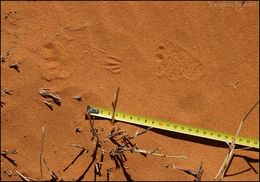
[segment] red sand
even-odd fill
[[[63,180],[76,180],[83,172],[91,161],[91,155],[94,147],[88,121],[83,117],[87,104],[112,108],[111,104],[116,88],[120,87],[118,110],[141,115],[166,119],[231,133],[235,133],[242,117],[259,97],[259,2],[246,2],[241,6],[241,2],[224,3],[190,2],[1,2],[1,52],[5,55],[9,50],[9,55],[1,66],[1,87],[13,90],[13,95],[3,95],[0,99],[6,103],[1,109],[1,150],[16,149],[19,153],[8,156],[17,162],[17,168],[1,156],[1,180],[22,180],[15,174],[16,170],[29,177],[40,180],[40,153],[41,127],[45,126],[45,134],[44,155],[50,169],[56,172],[60,170]],[[225,157],[228,149],[181,139],[151,131],[135,139],[138,147],[149,150],[161,147],[161,152],[167,155],[184,155],[189,158],[185,160],[149,156],[145,158],[139,154],[126,153],[128,172],[133,180],[193,180],[193,177],[183,172],[165,168],[164,165],[174,163],[179,167],[195,169],[202,160],[204,167],[203,180],[213,180]],[[259,180],[258,175],[242,157],[236,156],[231,165],[224,180]],[[244,123],[241,135],[259,138],[259,105]],[[60,107],[55,105],[52,112],[43,102],[44,98],[37,92],[42,88],[49,88],[63,99]],[[106,168],[112,167],[111,180],[126,180],[121,169],[115,169],[115,164],[106,153],[101,177],[96,180],[106,180]],[[250,159],[250,164],[259,173],[259,152],[238,150],[234,153]],[[64,173],[63,169],[78,155],[79,149],[67,146],[70,143],[76,143],[84,146],[90,151],[83,155]],[[112,128],[111,122],[98,120],[94,123],[99,129],[100,138],[104,139]],[[115,124],[133,135],[139,127],[123,123]],[[9,68],[9,64],[20,62],[20,73]],[[93,180],[93,165],[83,180]],[[82,103],[70,98],[76,95],[82,95]],[[104,146],[106,150],[111,150],[114,146],[108,142]],[[48,172],[44,167],[44,179],[50,179]],[[9,177],[6,173],[6,169],[15,173]],[[81,133],[74,132],[79,126]],[[231,84],[237,82],[236,87]]]

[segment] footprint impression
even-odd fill
[[[155,56],[155,61],[157,64],[156,68],[157,68],[156,74],[160,77],[165,77],[170,80],[178,80],[182,78],[188,79],[191,80],[195,80],[201,78],[205,73],[205,67],[202,61],[197,58],[193,57],[187,50],[171,42],[164,46],[158,46],[157,50],[157,54]]]
[[[40,56],[41,54],[42,59],[39,64],[38,63],[40,69],[40,73],[43,78],[48,81],[51,81],[59,79],[65,79],[70,77],[73,73],[74,72],[73,67],[74,60],[75,58],[73,52],[72,54],[72,49],[64,47],[64,45],[58,42],[50,42],[46,44],[45,44],[40,51]]]

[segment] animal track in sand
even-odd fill
[[[97,51],[96,53],[98,54],[94,55],[98,58],[94,61],[98,62],[99,66],[100,64],[102,68],[114,74],[120,74],[122,70],[122,63],[123,63],[122,59],[121,59],[117,57],[112,55],[108,55],[105,51],[97,47],[93,49]]]
[[[156,60],[155,61],[157,64],[157,75],[161,77],[165,77],[170,80],[178,80],[182,78],[188,79],[191,80],[195,80],[201,78],[205,73],[205,67],[203,63],[200,59],[196,58],[187,50],[171,42],[164,46],[162,45],[158,46],[157,50],[157,54],[155,56]]]
[[[103,65],[102,66],[103,68],[111,72],[112,73],[117,74],[121,73],[121,62],[123,61],[115,57],[111,56],[107,56],[105,60]]]
[[[69,77],[73,74],[74,70],[73,71],[74,55],[72,51],[71,50],[73,49],[65,47],[62,43],[56,42],[50,42],[46,44],[45,44],[40,51],[41,58],[44,58],[39,62],[38,66],[39,65],[41,75],[44,79],[48,81],[52,81],[58,79],[65,79]]]

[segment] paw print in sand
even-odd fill
[[[190,53],[185,49],[171,42],[164,46],[158,46],[157,50],[157,54],[155,56],[155,61],[157,64],[157,75],[160,77],[165,77],[170,80],[178,80],[182,78],[188,79],[191,80],[195,80],[201,78],[205,73],[205,67],[203,63],[197,58],[196,58]]]

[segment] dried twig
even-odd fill
[[[29,182],[30,180],[22,174],[20,172],[16,171],[16,172],[24,181],[28,181]],[[36,179],[35,181],[37,181]]]
[[[254,105],[244,116],[240,122],[240,124],[237,130],[235,137],[232,142],[229,146],[229,151],[225,159],[224,160],[224,161],[215,178],[215,181],[221,181],[223,179],[227,169],[229,165],[234,154],[235,146],[236,148],[235,142],[239,134],[243,124],[246,119],[256,106],[258,105],[259,101],[257,101]]]
[[[181,156],[167,155],[160,153],[154,153],[159,150],[160,150],[160,148],[156,148],[156,149],[152,151],[148,151],[143,149],[139,149],[134,146],[133,147],[119,146],[121,147],[117,147],[116,150],[112,150],[112,155],[119,155],[123,153],[125,151],[131,151],[133,154],[133,152],[140,153],[147,155],[151,155],[167,158],[172,158],[187,159],[187,157],[185,156]]]
[[[190,169],[186,169],[179,167],[177,167],[174,163],[172,166],[174,170],[180,170],[185,172],[186,173],[191,175],[195,177],[195,180],[193,181],[201,181],[202,174],[204,170],[203,171],[202,161],[199,166],[195,171]],[[169,165],[165,165],[165,167],[169,168],[171,165],[167,164]]]
[[[77,147],[75,148],[80,148],[81,150],[79,153],[72,161],[63,171],[65,172],[68,168],[76,162],[76,161],[85,151],[88,152],[88,150],[86,150],[86,148],[77,144],[68,144],[68,146]]]
[[[4,55],[1,54],[1,63],[5,63],[5,59]]]
[[[1,101],[1,106],[2,108],[5,104],[5,102]]]
[[[118,99],[119,91],[120,88],[118,87],[117,91],[114,97],[114,101],[112,102],[113,110],[112,116],[112,120],[111,121],[113,125],[114,123],[115,114],[116,110],[117,104]]]
[[[101,146],[100,139],[99,141],[99,136],[97,134],[97,130],[98,129],[94,128],[94,118],[93,121],[89,113],[87,111],[86,115],[87,113],[87,116],[89,119],[92,135],[93,135],[92,140],[95,138],[96,138],[96,141],[95,148],[91,156],[92,156],[92,159],[90,163],[86,169],[83,173],[76,181],[80,181],[83,180],[83,179],[85,175],[93,164],[94,164],[95,161],[97,156],[98,148],[102,147]]]
[[[115,128],[114,126],[110,133],[106,138],[104,141],[105,142],[112,139],[117,136],[119,135],[123,135],[121,134],[125,133],[125,130],[122,130],[118,128],[116,132]]]
[[[14,148],[14,150],[5,150],[1,151],[1,155],[15,154],[17,154],[17,152]]]
[[[13,90],[1,88],[1,95],[8,94],[8,95],[12,95]]]
[[[5,60],[10,54],[9,50],[8,52],[7,50],[6,55],[5,57],[1,52],[1,63],[5,63],[6,61]]]
[[[145,133],[154,127],[152,127],[152,126],[140,132],[139,131],[138,129],[135,134],[135,135],[129,138],[130,139],[136,138],[136,137],[141,135]]]
[[[15,166],[17,166],[17,165],[15,160],[9,157],[7,156],[9,155],[2,155],[2,156]]]
[[[74,99],[80,102],[82,101],[82,97],[80,96],[75,96],[71,98]]]
[[[53,182],[54,181],[61,181],[62,179],[58,176],[60,175],[58,175],[53,171],[50,170],[44,157],[43,160],[43,161],[48,171],[50,176],[51,176]]]
[[[43,154],[44,144],[44,135],[45,129],[43,125],[41,132],[41,143],[40,158],[40,169],[41,177],[40,178],[42,182],[43,172],[42,170],[44,158]]]
[[[101,169],[103,164],[105,151],[103,148],[101,151],[101,157],[99,162],[97,162],[95,167],[97,168],[95,172],[96,172],[96,175],[97,173],[100,177],[101,175]]]
[[[9,68],[13,68],[14,69],[19,73],[20,73],[19,66],[21,63],[13,63],[15,64],[11,64],[10,63]]]
[[[53,110],[53,105],[48,101],[43,101],[48,107],[50,110]]]
[[[53,99],[53,100],[59,107],[61,104],[61,98],[58,96],[52,93],[51,94],[48,90],[50,89],[41,89],[39,92],[42,96],[46,98],[50,98]]]
[[[68,146],[70,146],[82,149],[82,150],[86,150],[87,149],[83,146],[76,144],[68,144]]]
[[[112,168],[109,168],[106,170],[107,174],[107,181],[109,182],[109,178],[110,179],[109,177],[111,172],[112,172]]]
[[[38,181],[36,179],[29,177],[27,177],[22,174],[18,171],[15,171],[21,178],[22,179],[25,181]]]
[[[1,151],[1,155],[5,158],[15,166],[17,166],[16,161],[13,159],[12,159],[6,155],[13,154],[17,154],[17,151],[15,150],[3,150],[5,151]]]

